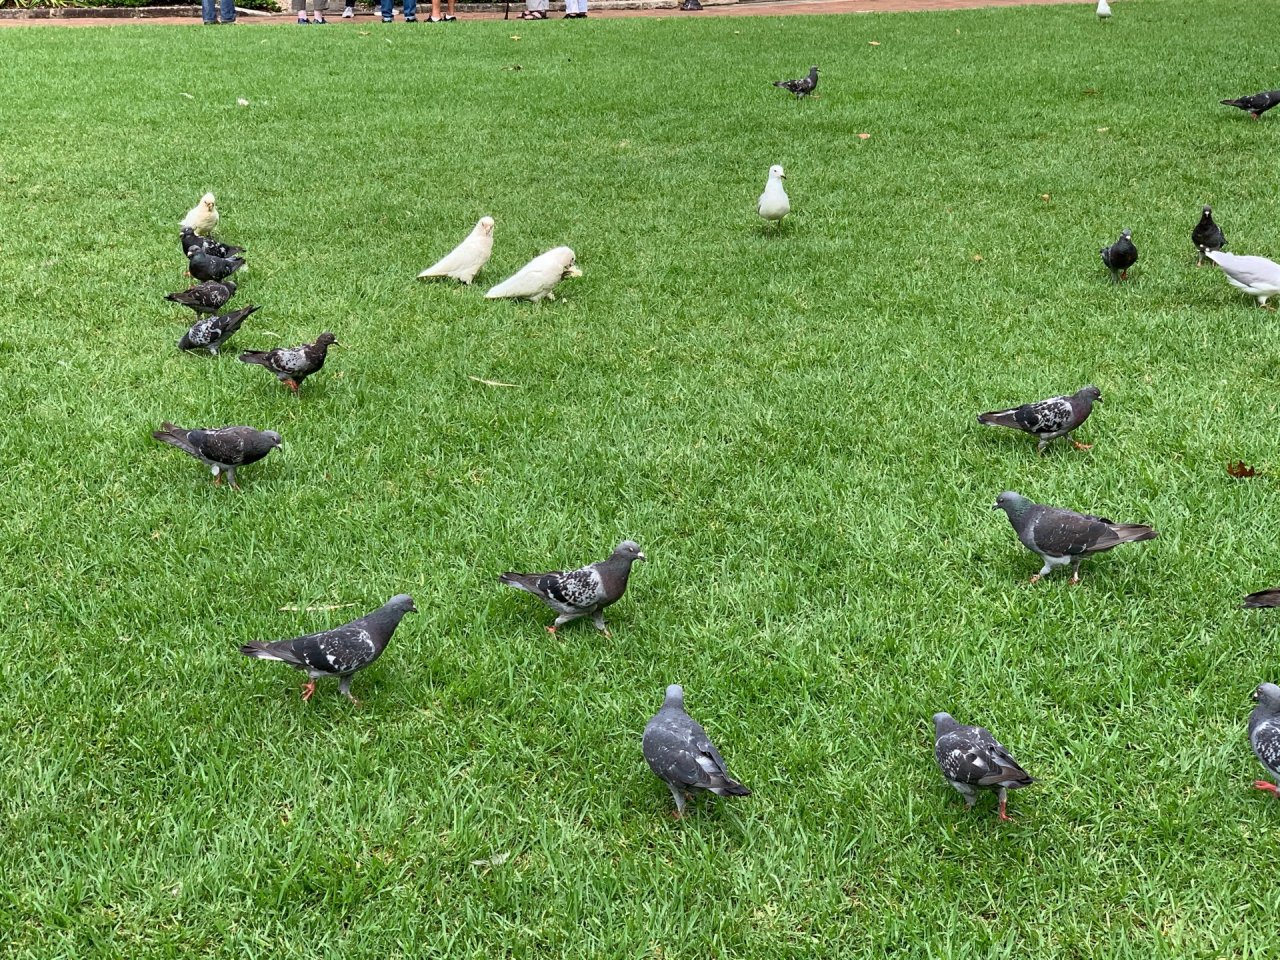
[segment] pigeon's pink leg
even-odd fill
[[[1074,571],[1070,581],[1070,585],[1079,585],[1081,578],[1078,569]]]
[[[1009,817],[1006,812],[1006,798],[1002,797],[999,802],[999,817],[1001,821],[1010,822],[1012,818]]]
[[[282,381],[295,395],[299,392],[299,384],[292,379],[287,378]]]
[[[222,484],[223,480],[222,474],[219,472],[215,477],[214,485],[219,486]]]
[[[678,809],[671,811],[671,816],[673,820],[679,820],[683,819],[683,813]]]
[[[557,625],[553,624],[548,626],[544,629],[554,637],[557,633]]]
[[[1073,445],[1078,450],[1091,450],[1093,445],[1089,444],[1083,444],[1077,441],[1073,438],[1068,438]]]
[[[1030,578],[1029,583],[1032,584],[1038,583],[1041,578],[1041,573],[1036,573]]]
[[[1261,780],[1258,780],[1254,782],[1253,786],[1257,789],[1272,793],[1280,796],[1280,787],[1270,782]]]
[[[316,689],[317,684],[315,680],[311,680],[303,685],[302,699],[304,703],[310,700]]]
[[[1127,279],[1127,269],[1121,271],[1120,278],[1122,281]]]
[[[229,483],[230,488],[239,491],[242,489],[233,479]]]

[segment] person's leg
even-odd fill
[[[236,20],[235,0],[221,0],[221,18],[223,23],[230,23]]]
[[[212,24],[217,22],[217,7],[216,0],[202,0],[201,6],[203,23],[208,24]]]
[[[411,22],[416,21],[416,12],[417,0],[404,0],[403,5],[404,20]]]
[[[383,22],[390,22],[393,15],[393,11],[392,0],[381,0],[381,15]]]
[[[291,0],[291,9],[296,15],[298,24],[307,24],[306,9],[306,0]]]
[[[442,18],[441,11],[441,4],[440,0],[431,0],[431,12],[429,18],[430,22],[441,22]]]
[[[313,0],[313,22],[319,24],[326,24],[327,22],[323,15],[328,8],[328,0]]]
[[[353,18],[355,14],[353,4],[348,0],[343,12],[342,18],[347,19]]]

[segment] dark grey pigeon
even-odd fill
[[[342,677],[339,692],[356,705],[360,702],[349,692],[353,675],[376,661],[383,652],[404,614],[418,611],[410,595],[402,594],[394,597],[377,610],[337,628],[280,641],[254,641],[240,647],[240,652],[249,657],[280,661],[306,673],[309,679],[303,686],[302,700],[307,701],[314,694],[318,679],[328,677]]]
[[[1261,115],[1273,107],[1280,103],[1280,90],[1272,90],[1244,96],[1235,99],[1219,101],[1224,105],[1232,106],[1247,111],[1255,121],[1260,119]]]
[[[1213,219],[1211,206],[1205,205],[1202,210],[1202,217],[1193,229],[1192,236],[1192,242],[1198,253],[1197,266],[1201,266],[1208,251],[1218,251],[1227,246],[1227,241],[1219,225]]]
[[[933,716],[935,732],[935,758],[944,776],[953,788],[964,797],[966,809],[971,809],[976,804],[979,789],[998,791],[1000,820],[1009,821],[1006,808],[1008,790],[1022,788],[1035,782],[986,728],[961,725],[949,713],[941,712]]]
[[[324,365],[329,347],[337,343],[335,335],[330,332],[324,332],[312,343],[290,348],[278,348],[268,351],[248,351],[239,355],[239,360],[246,363],[260,365],[270,371],[296,394],[305,378],[319,371]]]
[[[1159,535],[1153,527],[1137,524],[1118,524],[1108,519],[1035,503],[1013,491],[1000,493],[992,509],[1004,510],[1022,545],[1044,558],[1044,565],[1039,572],[1031,577],[1030,582],[1035,583],[1055,567],[1070,564],[1073,572],[1071,583],[1078,583],[1080,579],[1079,566],[1083,556],[1108,550],[1125,543],[1154,539]]]
[[[1131,240],[1131,230],[1125,229],[1115,243],[1108,247],[1102,248],[1100,252],[1103,264],[1110,270],[1113,283],[1127,278],[1127,270],[1137,262],[1138,252],[1136,247]]]
[[[229,485],[234,489],[239,489],[235,479],[236,468],[261,460],[283,443],[280,435],[273,431],[262,431],[246,426],[229,426],[217,428],[188,430],[165,421],[152,435],[154,439],[169,444],[198,459],[210,467],[215,479],[215,486],[222,483],[222,472],[226,473]]]
[[[819,69],[816,65],[811,67],[809,74],[804,78],[789,80],[781,80],[773,82],[774,86],[788,90],[798,98],[812,94],[816,88],[818,81]]]
[[[1251,698],[1257,705],[1250,714],[1248,725],[1248,733],[1250,744],[1255,754],[1272,777],[1280,778],[1280,687],[1272,683],[1262,683],[1255,690]],[[1263,780],[1255,780],[1254,787],[1280,796],[1280,788],[1274,783]]]
[[[1243,600],[1242,609],[1259,609],[1280,607],[1280,588],[1270,588],[1249,594]]]
[[[1038,438],[1037,452],[1041,454],[1052,440],[1065,436],[1077,450],[1089,450],[1093,446],[1080,443],[1069,435],[1090,417],[1094,403],[1101,402],[1100,390],[1095,386],[1089,385],[1068,396],[1056,396],[1045,400],[1024,404],[1015,408],[978,414],[978,423],[1021,430]]]
[[[230,280],[224,281],[206,281],[191,287],[184,291],[167,294],[165,299],[191,308],[198,316],[204,314],[214,314],[231,299],[236,289],[236,284]]]
[[[607,637],[611,636],[603,616],[604,609],[621,598],[626,589],[633,561],[647,559],[634,540],[621,541],[608,558],[569,572],[525,573],[507,572],[500,575],[499,582],[533,594],[558,614],[554,623],[546,628],[553,635],[562,624],[590,615],[597,629]]]
[[[190,350],[205,347],[214,355],[218,354],[220,346],[238,330],[245,319],[261,307],[252,305],[226,314],[206,317],[197,321],[179,341],[178,346],[180,350]]]
[[[688,791],[703,790],[722,796],[751,796],[751,791],[729,775],[723,758],[702,727],[684,711],[682,686],[674,684],[667,687],[662,707],[647,723],[643,732],[642,747],[644,757],[654,774],[667,784],[676,803],[675,818],[683,816]]]
[[[181,232],[180,241],[184,255],[190,258],[194,252],[204,252],[217,257],[228,258],[245,252],[245,248],[220,242],[211,237],[203,237],[196,234],[194,230],[188,227],[184,227]]]
[[[222,258],[206,252],[194,251],[189,258],[189,273],[196,279],[200,281],[220,281],[230,276],[245,265],[245,260],[240,257]]]

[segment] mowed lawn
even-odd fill
[[[0,612],[6,663],[0,709],[0,954],[7,958],[341,958],[1261,957],[1273,955],[1280,804],[1248,786],[1261,773],[1243,732],[1253,686],[1280,676],[1276,626],[1237,609],[1241,594],[1280,582],[1276,500],[1280,321],[1193,261],[1189,230],[1211,202],[1235,252],[1280,256],[1276,179],[1280,114],[1256,122],[1216,101],[1278,85],[1280,57],[1254,3],[1123,0],[1105,25],[1085,6],[911,15],[382,26],[4,30],[7,79],[0,138]],[[239,303],[263,305],[218,359],[174,349],[191,315],[161,298],[185,285],[176,222],[207,188],[217,192],[224,238],[250,247]],[[404,591],[418,602],[378,663],[355,679],[356,709],[326,680],[309,704],[289,668],[240,657],[238,644],[336,626]],[[1085,561],[1083,585],[1025,582],[1039,566],[991,504],[1002,490],[1159,528],[1160,539]],[[696,807],[683,822],[640,756],[640,733],[673,681],[754,796]],[[646,549],[604,639],[585,621],[547,636],[551,614],[496,575],[601,559],[624,536]],[[930,714],[941,709],[991,728],[1041,783],[1010,796],[1011,824],[998,823],[990,797],[968,814],[933,764]],[[242,493],[213,487],[206,469],[148,436],[165,418],[189,427],[241,423],[281,432],[285,448],[241,472]],[[1106,398],[1080,434],[1090,453],[978,426],[974,414],[1089,384]],[[540,306],[484,301],[482,292],[542,249],[571,244],[586,275]],[[308,341],[329,329],[345,344],[295,398],[237,351]],[[474,289],[413,280],[487,213],[497,218],[495,253]],[[753,210],[771,163],[785,165],[795,213],[774,231]],[[1096,252],[1129,226],[1142,255],[1128,283],[1112,286]],[[798,102],[768,83],[821,65],[820,99]],[[1251,481],[1226,476],[1237,458],[1260,469]]]

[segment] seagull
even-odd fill
[[[1207,250],[1205,255],[1220,267],[1230,284],[1243,292],[1255,297],[1260,305],[1269,309],[1276,309],[1267,304],[1268,297],[1280,295],[1280,265],[1266,258],[1257,256],[1243,256],[1223,251]]]
[[[758,199],[758,214],[767,221],[779,222],[790,213],[790,202],[782,183],[786,176],[784,169],[781,165],[774,165],[769,168],[768,178],[764,191]]]
[[[1099,0],[1096,10],[1097,17],[1101,20],[1105,20],[1111,18],[1112,12],[1107,0]]]

